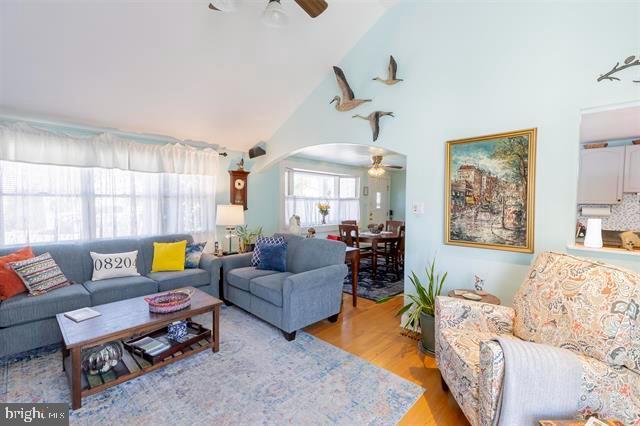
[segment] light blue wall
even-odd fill
[[[486,279],[486,289],[509,303],[526,274],[534,255],[443,245],[445,141],[533,127],[538,128],[535,227],[535,251],[565,251],[575,229],[580,109],[640,100],[640,85],[631,82],[637,75],[631,70],[620,74],[621,81],[596,82],[597,77],[628,56],[640,52],[640,4],[636,2],[459,2],[401,1],[374,26],[340,63],[356,95],[375,100],[355,111],[339,113],[327,103],[339,92],[329,63],[326,78],[268,142],[269,154],[257,166],[273,163],[303,147],[328,143],[359,143],[380,146],[407,155],[407,206],[423,202],[426,211],[422,215],[407,214],[407,270],[422,270],[429,259],[438,253],[438,267],[449,272],[447,287],[470,287],[475,273]],[[352,112],[367,114],[376,109],[395,112],[395,118],[383,118],[380,139],[371,144],[369,127],[351,118]],[[406,81],[394,86],[386,86],[370,79],[385,73],[389,54],[393,54],[399,65],[398,75]],[[603,255],[604,259],[640,270],[637,258]]]
[[[279,225],[278,221],[279,207],[278,203],[279,197],[279,167],[275,165],[258,171],[253,171],[255,162],[249,159],[245,152],[245,169],[250,171],[247,188],[248,194],[247,204],[248,208],[245,212],[245,222],[251,229],[262,225],[265,236],[278,231]],[[238,169],[237,164],[242,157],[242,153],[235,151],[227,151],[229,156],[220,158],[220,165],[217,183],[216,204],[230,204],[230,176],[228,171]],[[217,234],[220,242],[225,244],[225,251],[228,247],[228,240],[224,239],[225,231],[224,227],[218,227]],[[232,246],[235,251],[237,247],[237,239],[234,239]]]
[[[406,172],[404,171],[388,171],[390,179],[390,208],[393,212],[393,220],[399,220],[404,221],[406,217]]]

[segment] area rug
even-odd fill
[[[84,399],[82,408],[71,413],[71,424],[91,425],[118,424],[170,425],[214,424],[218,425],[291,424],[317,425],[332,424],[350,425],[393,424],[399,421],[424,391],[421,387],[329,344],[301,331],[294,342],[286,342],[280,331],[237,308],[223,308],[221,315],[221,345],[218,354],[206,351]],[[61,353],[59,348],[48,348],[0,360],[0,402],[69,402],[69,391],[66,378],[61,368]],[[210,325],[210,314],[196,319]]]
[[[370,259],[364,259],[361,264],[358,276],[358,297],[362,297],[377,302],[399,294],[403,293],[404,289],[403,270],[400,270],[400,281],[397,276],[393,269],[387,266],[384,259],[378,259],[376,279],[373,278],[370,263]],[[343,285],[343,292],[352,294],[352,281],[351,270],[345,279]]]

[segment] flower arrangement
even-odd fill
[[[326,218],[329,214],[330,209],[330,205],[327,201],[323,203],[319,203],[318,206],[318,210],[320,214],[322,217],[322,224],[326,224]]]

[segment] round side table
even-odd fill
[[[481,300],[477,300],[477,302],[499,305],[501,304],[501,300],[496,296],[488,293],[481,296],[482,298]],[[477,293],[473,290],[467,289],[458,289],[456,290],[452,290],[448,292],[447,296],[449,297],[458,298],[464,300],[471,301],[475,301],[464,297],[461,294],[456,296],[455,291],[463,291],[467,293]]]

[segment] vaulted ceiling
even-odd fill
[[[148,0],[129,1],[67,0],[8,0],[0,2],[0,112],[114,128],[128,131],[152,133],[208,142],[232,149],[244,150],[262,140],[267,140],[315,88],[331,69],[390,6],[390,0],[329,0],[329,9],[317,19],[311,19],[291,0],[281,0],[291,19],[287,27],[276,29],[264,26],[259,19],[267,0],[239,0],[239,9],[233,13],[214,12],[207,8],[208,1]]]

